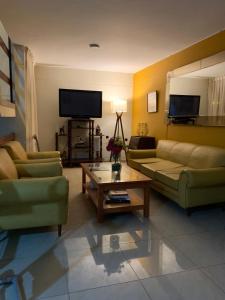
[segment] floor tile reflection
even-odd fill
[[[139,300],[137,299],[146,300],[150,300],[141,284],[139,282],[135,281],[131,283],[128,283],[118,284],[106,287],[94,289],[73,294],[70,295],[70,300],[124,300]]]
[[[221,289],[219,288],[200,271],[198,270],[194,270],[192,271],[188,271],[155,278],[147,279],[143,280],[144,286],[150,296],[152,300],[204,300],[214,300],[212,299],[220,300],[224,300],[225,296]]]
[[[189,269],[193,268],[194,264],[188,259],[177,249],[171,245],[168,241],[158,240],[151,240],[147,241],[133,243],[121,244],[121,249],[122,249],[126,259],[132,267],[135,272],[140,279],[146,278],[150,276],[155,276],[172,273],[178,272]]]
[[[194,212],[191,217],[187,217],[183,209],[156,192],[151,192],[150,219],[143,218],[142,213],[132,214],[131,213],[107,215],[101,224],[96,221],[96,211],[92,202],[81,193],[81,168],[72,168],[63,170],[70,181],[70,199],[68,224],[63,227],[63,236],[58,239],[56,227],[10,231],[8,235],[0,244],[0,277],[16,274],[24,300],[88,300],[92,299],[105,300],[139,300],[203,300],[225,299],[225,212],[220,208],[205,209]],[[11,287],[0,286],[0,300],[15,300],[15,290]]]

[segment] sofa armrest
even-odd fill
[[[33,152],[27,153],[27,157],[30,159],[42,159],[46,158],[44,159],[51,158],[60,158],[60,152],[58,151],[46,151],[42,152]]]
[[[188,170],[184,170],[181,172],[180,179],[180,183],[186,183],[188,187],[194,187],[192,188],[199,187],[205,187],[210,186],[225,185],[225,168],[223,167],[218,167],[218,168],[198,169]]]
[[[27,179],[2,180],[0,182],[0,205],[8,206],[12,205],[29,204],[41,203],[63,201],[67,201],[68,197],[68,183],[67,179],[63,176],[58,176],[58,177]]]
[[[47,163],[27,164],[16,164],[16,167],[19,177],[48,177],[61,176],[62,174],[62,167],[61,163],[57,162],[53,162],[51,163]]]
[[[156,149],[142,150],[135,150],[129,149],[127,152],[127,157],[128,159],[132,159],[145,158],[156,157]]]

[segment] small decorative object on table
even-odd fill
[[[146,136],[148,133],[148,124],[146,123],[138,123],[138,127],[137,130],[138,136]]]
[[[60,129],[60,135],[65,135],[65,132],[64,127],[63,125]]]
[[[100,135],[101,133],[101,129],[99,125],[97,124],[95,131],[96,129],[96,135]]]
[[[110,138],[109,142],[106,148],[108,150],[106,151],[111,151],[112,159],[113,157],[114,163],[112,165],[112,169],[113,173],[115,171],[120,172],[121,170],[120,155],[123,148],[124,147],[122,138],[118,136],[114,138]]]

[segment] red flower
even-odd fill
[[[123,146],[119,138],[117,136],[117,139],[116,137],[114,141],[114,138],[110,138],[109,142],[106,148],[108,150],[106,151],[111,151],[113,155],[119,155],[121,151],[123,148]]]

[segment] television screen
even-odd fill
[[[77,90],[65,89],[59,89],[59,113],[60,117],[86,118],[102,118],[102,91]]]
[[[169,108],[169,117],[197,117],[199,114],[200,96],[198,95],[170,95]]]

